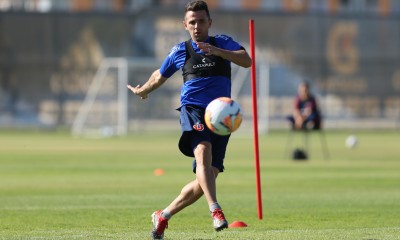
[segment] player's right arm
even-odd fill
[[[138,85],[134,87],[130,85],[127,86],[133,93],[141,97],[141,99],[146,99],[149,93],[153,91],[159,87],[170,77],[180,68],[183,66],[185,59],[185,53],[184,42],[173,47],[164,61],[161,67],[153,72],[147,82],[142,86]]]
[[[149,93],[153,91],[162,85],[168,78],[162,76],[161,72],[160,74],[160,69],[158,69],[153,72],[148,80],[143,86],[139,85],[135,87],[128,85],[127,86],[133,93],[141,97],[141,99],[145,99],[147,98]]]

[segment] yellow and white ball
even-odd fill
[[[219,135],[228,135],[237,130],[241,124],[242,120],[242,116],[241,109],[240,105],[235,101],[230,98],[226,97],[220,97],[210,102],[207,107],[205,113],[205,122],[208,128],[213,132]]]

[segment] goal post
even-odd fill
[[[128,93],[126,90],[126,86],[128,82],[128,63],[126,58],[104,58],[98,68],[98,69],[93,78],[92,82],[73,122],[71,130],[72,135],[77,136],[85,135],[100,136],[117,135],[122,136],[127,134],[128,128],[128,108]],[[104,87],[106,81],[116,81],[113,79],[108,79],[113,68],[117,70],[116,84],[108,84],[108,87]],[[116,96],[111,96],[116,94]]]
[[[128,108],[129,94],[129,90],[127,86],[129,79],[133,81],[135,85],[147,80],[151,73],[161,65],[160,61],[154,58],[144,57],[124,58],[126,57],[118,57],[114,58],[106,58],[102,60],[92,80],[85,96],[78,110],[71,127],[71,135],[76,136],[98,137],[121,136],[128,135],[130,121],[129,117],[135,117],[139,119],[141,115],[145,115],[148,113],[143,111],[144,109],[137,104],[135,107]]]

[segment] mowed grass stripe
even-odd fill
[[[232,136],[226,159],[226,172],[218,177],[218,196],[229,221],[240,220],[246,222],[250,227],[239,229],[231,229],[218,233],[213,231],[206,203],[203,198],[173,218],[166,233],[166,239],[399,239],[400,193],[400,153],[398,149],[398,132],[372,131],[356,132],[360,144],[354,149],[348,149],[343,145],[348,132],[327,131],[326,135],[331,157],[324,160],[318,136],[310,135],[311,159],[304,162],[294,162],[285,155],[287,132],[271,131],[268,135],[260,137],[260,148],[264,219],[257,220],[253,150],[251,135],[237,133]],[[184,184],[194,178],[191,168],[191,159],[183,156],[177,148],[178,133],[147,133],[133,134],[125,138],[91,139],[77,139],[64,132],[6,131],[0,133],[0,239],[148,239],[151,228],[150,215],[154,210],[163,208],[177,195]],[[165,174],[157,177],[152,172],[157,168],[164,168]]]

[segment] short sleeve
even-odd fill
[[[160,72],[162,76],[168,78],[172,76],[175,72],[182,68],[185,60],[186,54],[184,43],[181,43],[176,45],[172,48],[162,64],[160,68]]]
[[[244,49],[244,47],[243,47],[231,37],[226,35],[216,35],[215,38],[217,46],[224,49],[232,51],[236,51],[242,49]]]

